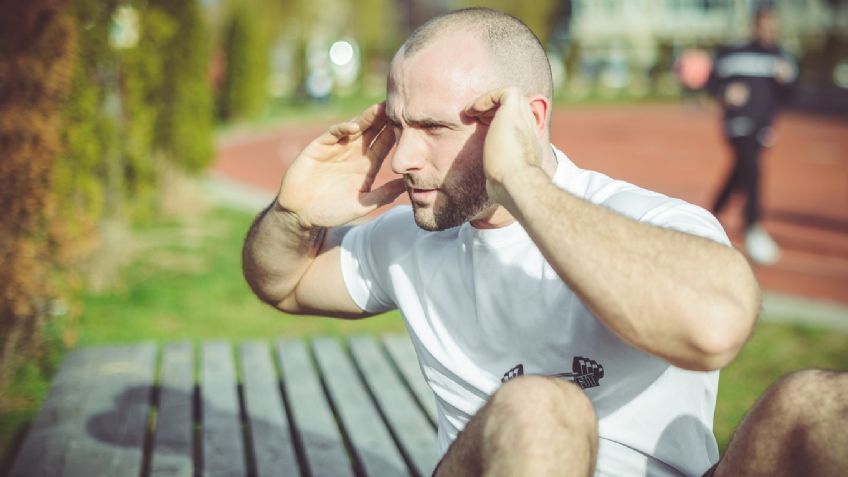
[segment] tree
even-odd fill
[[[257,10],[248,8],[240,3],[233,8],[224,39],[225,45],[226,66],[223,85],[219,101],[219,115],[222,119],[249,118],[259,112],[266,98],[269,58],[268,43],[257,17]]]
[[[353,11],[354,33],[357,40],[359,42],[363,75],[375,73],[384,78],[387,73],[387,65],[396,49],[400,46],[399,34],[397,27],[399,21],[396,2],[389,0],[361,0]]]
[[[160,110],[155,127],[155,146],[165,154],[167,159],[184,170],[193,172],[200,171],[210,163],[213,157],[213,99],[209,76],[210,48],[209,35],[197,0],[150,0],[150,6],[156,7],[168,14],[178,27],[161,52],[164,57],[163,80],[156,96]]]

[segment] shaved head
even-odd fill
[[[486,227],[512,220],[504,209],[488,197],[484,167],[484,149],[489,123],[467,113],[467,108],[484,94],[501,88],[514,87],[520,89],[538,127],[538,140],[545,145],[549,142],[550,108],[552,89],[550,66],[541,44],[528,27],[514,17],[491,9],[473,8],[453,12],[434,18],[416,30],[394,57],[388,77],[385,113],[396,139],[395,148],[391,158],[392,171],[403,175],[416,223],[425,230],[444,230],[469,222]]]
[[[551,70],[545,51],[537,37],[522,21],[508,14],[487,8],[468,8],[447,13],[430,20],[414,31],[401,48],[399,55],[404,58],[410,58],[443,34],[458,32],[468,32],[476,35],[487,48],[497,75],[496,82],[499,87],[515,86],[520,88],[525,95],[542,95],[551,100],[553,92]]]

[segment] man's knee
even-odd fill
[[[848,404],[844,398],[848,393],[848,373],[818,370],[804,370],[787,375],[770,387],[754,407],[734,437],[716,475],[748,475],[756,469],[759,475],[819,475],[823,476],[842,475],[848,463],[842,449],[848,448]]]
[[[590,400],[579,386],[560,379],[537,376],[524,376],[508,381],[491,398],[489,404],[489,422],[493,425],[487,426],[486,434],[501,433],[508,434],[513,441],[540,439],[549,439],[551,435],[566,434],[572,436],[581,436],[590,441],[597,441],[597,423],[594,409]]]
[[[824,370],[803,370],[785,376],[768,389],[763,398],[763,404],[769,412],[779,414],[785,418],[803,421],[815,420],[822,416],[835,416],[840,415],[844,419],[848,410],[848,402],[844,399],[848,392],[848,373]]]
[[[768,389],[752,412],[750,420],[754,435],[762,437],[767,436],[778,441],[793,441],[797,451],[813,455],[819,453],[817,447],[829,444],[848,445],[848,402],[845,398],[848,393],[848,373],[822,370],[804,370],[785,376]]]

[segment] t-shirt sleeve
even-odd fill
[[[598,203],[641,222],[706,238],[725,245],[730,245],[730,241],[718,220],[709,212],[701,207],[676,198],[672,198],[656,192],[645,190],[622,181],[611,181],[604,176],[601,181],[604,185],[597,188],[590,198],[592,202]]]
[[[719,222],[712,214],[701,207],[679,200],[672,200],[662,206],[652,210],[642,217],[641,221],[708,239],[728,246],[732,244],[723,228]]]
[[[353,227],[345,236],[341,245],[341,269],[345,285],[355,303],[363,310],[370,313],[379,313],[397,308],[391,289],[388,266],[394,261],[389,255],[392,248],[390,241],[397,240],[397,236],[392,232],[402,212],[396,208],[367,223]]]

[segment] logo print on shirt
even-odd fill
[[[602,365],[591,359],[579,356],[574,356],[572,364],[572,372],[561,373],[550,375],[552,377],[564,378],[578,385],[583,389],[600,386],[600,379],[604,377],[604,369]],[[501,381],[504,383],[516,377],[524,375],[523,364],[519,364],[506,372],[503,376]]]

